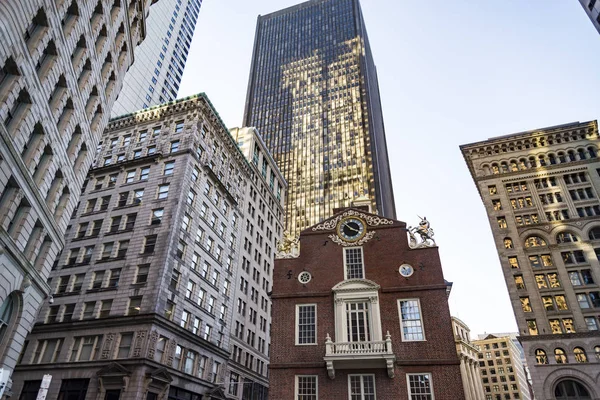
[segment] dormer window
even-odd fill
[[[364,264],[362,247],[352,247],[350,248],[344,248],[344,265],[345,279],[364,279]]]

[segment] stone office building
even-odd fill
[[[527,379],[526,370],[521,360],[521,351],[511,338],[507,336],[499,337],[489,334],[484,339],[473,341],[478,350],[478,358],[479,368],[481,372],[481,381],[485,392],[486,400],[509,400],[513,399],[528,400],[532,399],[529,390],[529,384]]]
[[[303,231],[298,241],[287,237],[278,249],[273,286],[273,318],[272,335],[270,399],[340,399],[455,400],[464,396],[447,299],[447,286],[443,276],[438,251],[430,237],[421,242],[412,235],[409,248],[405,223],[371,214],[366,206],[339,210],[330,218]],[[424,221],[419,231],[429,236],[428,222]]]
[[[53,303],[44,305],[15,372],[14,392],[22,399],[35,399],[43,374],[52,374],[48,398],[91,399],[220,399],[225,397],[232,330],[235,322],[241,320],[236,303],[239,282],[258,268],[258,263],[246,261],[259,249],[270,270],[264,272],[260,263],[261,278],[267,278],[269,288],[272,260],[255,243],[254,236],[244,234],[248,209],[265,220],[264,225],[273,232],[269,244],[277,240],[281,227],[281,206],[271,203],[278,186],[268,196],[262,190],[257,198],[266,200],[258,213],[246,199],[257,189],[251,178],[252,168],[206,97],[200,95],[114,119],[110,123],[97,150],[96,162],[90,173],[66,235],[67,245],[51,271],[49,284],[53,292]],[[251,287],[258,292],[246,307],[257,309],[256,299],[266,298],[266,289],[252,281]],[[257,362],[243,376],[266,374],[264,367],[257,372]],[[253,248],[241,249],[241,240],[253,240]],[[256,340],[250,346],[266,351]],[[248,272],[240,273],[242,261]]]
[[[93,151],[107,123],[111,108],[119,92],[125,74],[133,60],[133,50],[144,38],[146,29],[145,22],[150,0],[20,0],[1,2],[0,9],[0,388],[12,373],[27,334],[31,328],[40,306],[51,290],[46,283],[52,262],[65,244],[64,233],[84,180],[93,158]],[[9,381],[5,394],[11,394]]]
[[[600,397],[600,285],[600,201],[600,170],[598,125],[596,121],[572,123],[503,136],[460,146],[486,209],[519,330],[519,335],[530,371],[535,397],[539,399],[584,399]]]
[[[486,400],[484,394],[480,372],[480,367],[478,357],[479,352],[475,344],[471,341],[470,330],[468,326],[462,321],[456,317],[452,317],[452,321],[455,339],[457,353],[460,361],[461,375],[463,384],[465,400]]]

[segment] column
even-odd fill
[[[461,355],[460,358],[460,367],[463,386],[465,396],[465,400],[475,400],[470,397],[470,395],[469,384],[466,365],[465,364],[465,357]]]

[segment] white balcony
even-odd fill
[[[387,332],[385,341],[351,342],[333,342],[328,334],[326,340],[326,353],[324,359],[327,365],[328,374],[331,379],[335,379],[335,369],[376,368],[387,368],[389,378],[394,378],[394,368],[395,356],[392,350],[392,345],[390,333]]]

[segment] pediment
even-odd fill
[[[173,379],[166,369],[167,368],[159,368],[147,374],[147,377],[151,378],[152,380],[157,381],[168,383],[172,382]]]
[[[210,399],[227,399],[227,398],[223,389],[221,386],[217,386],[210,390],[206,393]]]
[[[341,282],[335,285],[332,289],[333,292],[348,292],[371,291],[377,291],[380,289],[380,285],[379,285],[373,281],[366,279],[349,279]]]
[[[317,232],[321,231],[324,232],[335,231],[339,221],[346,217],[352,216],[362,218],[370,228],[383,225],[392,225],[397,221],[374,214],[369,213],[357,208],[348,208],[313,226],[306,229],[309,232]]]
[[[131,375],[131,371],[126,368],[120,364],[116,362],[112,362],[99,370],[96,375],[100,377],[113,376],[122,376]]]

